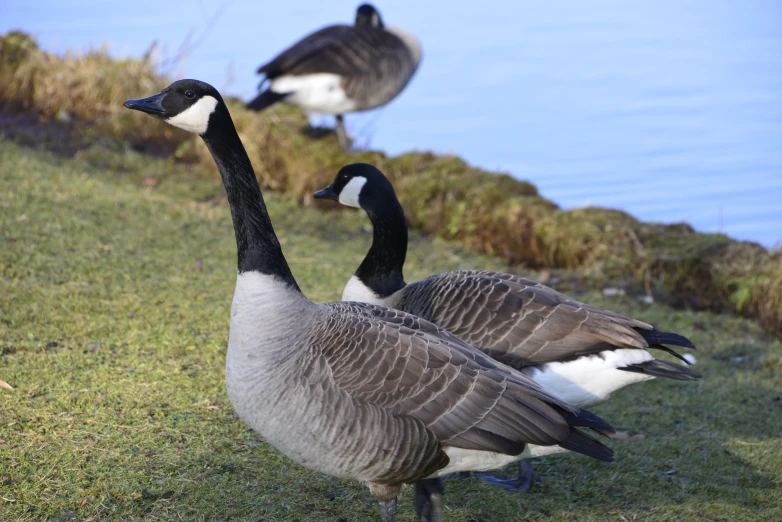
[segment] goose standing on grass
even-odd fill
[[[602,433],[613,429],[606,422],[587,411],[567,405],[522,374],[491,359],[457,337],[427,321],[400,311],[363,303],[312,303],[301,292],[290,270],[272,226],[253,169],[220,94],[209,84],[194,80],[180,80],[150,98],[125,101],[125,106],[151,115],[177,127],[199,134],[212,154],[224,184],[232,216],[238,252],[238,275],[232,307],[226,366],[226,380],[229,398],[238,415],[268,442],[296,462],[321,473],[364,481],[379,501],[383,521],[395,520],[397,495],[403,483],[416,481],[417,505],[423,520],[442,520],[439,474],[485,467],[531,455],[570,449],[608,462],[614,458],[611,449],[577,429],[582,426]]]
[[[487,271],[458,271],[442,273],[408,284],[404,281],[403,270],[407,249],[407,225],[403,210],[389,180],[376,168],[368,164],[356,163],[342,168],[331,185],[315,193],[314,198],[336,200],[345,205],[365,209],[373,225],[373,242],[365,258],[344,289],[343,301],[358,301],[395,308],[430,321],[453,333],[497,360],[519,370],[567,403],[583,407],[595,405],[623,386],[657,377],[687,380],[699,379],[701,375],[682,365],[654,358],[647,348],[664,350],[687,362],[692,362],[665,345],[695,348],[688,339],[678,334],[662,332],[643,322],[605,310],[580,303],[540,283],[514,275]],[[521,461],[518,479],[508,481],[489,477],[483,477],[508,489],[525,491],[537,477],[528,462]]]
[[[422,57],[421,47],[415,36],[400,28],[385,27],[377,10],[369,3],[358,7],[354,25],[331,25],[308,35],[259,68],[257,73],[264,76],[265,89],[246,106],[251,110],[260,111],[278,102],[287,102],[298,106],[305,111],[336,115],[336,132],[343,149],[348,149],[351,141],[344,127],[343,114],[377,108],[387,103],[400,94],[414,74]]]

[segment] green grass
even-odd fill
[[[363,485],[311,473],[276,452],[234,417],[225,393],[223,369],[235,268],[235,249],[228,211],[217,176],[189,173],[188,167],[143,157],[116,144],[92,148],[69,160],[0,141],[0,377],[15,387],[14,392],[0,388],[0,520],[367,520],[377,516],[374,500]],[[782,520],[782,345],[752,321],[702,312],[684,312],[592,292],[580,297],[690,336],[699,347],[698,366],[705,378],[696,384],[657,380],[627,389],[596,410],[621,429],[645,434],[643,441],[612,442],[618,461],[609,465],[576,455],[558,455],[535,464],[546,485],[527,494],[510,493],[477,481],[448,481],[445,516],[452,521],[669,520],[727,521]],[[300,287],[314,300],[335,300],[370,242],[366,219],[361,212],[324,212],[276,195],[267,195],[269,210]],[[454,244],[413,235],[407,278],[455,268],[502,268],[500,261],[470,253]],[[414,520],[410,487],[401,497],[400,521]],[[145,176],[158,181],[153,187],[142,182]]]

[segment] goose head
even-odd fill
[[[391,201],[396,199],[392,185],[380,170],[371,165],[364,163],[355,163],[343,167],[338,173],[332,183],[325,188],[314,193],[314,199],[328,199],[336,201],[344,205],[368,210],[374,207],[379,203]]]
[[[159,93],[146,98],[134,100],[128,100],[124,103],[124,107],[147,113],[169,124],[187,131],[203,136],[207,134],[211,123],[215,122],[224,111],[227,115],[227,109],[221,96],[215,88],[204,82],[189,79],[176,81]]]
[[[365,26],[383,28],[384,26],[380,14],[372,4],[362,4],[357,9],[355,20],[355,26]]]

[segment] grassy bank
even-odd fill
[[[284,458],[234,417],[225,392],[223,367],[235,266],[235,248],[228,209],[215,174],[205,176],[188,166],[149,158],[117,142],[97,142],[71,159],[0,141],[0,377],[16,390],[0,389],[0,520],[28,521],[103,520],[366,520],[378,516],[373,499],[364,486],[312,473]],[[615,308],[691,337],[699,347],[698,368],[705,376],[699,383],[651,382],[628,389],[596,411],[620,428],[644,434],[643,440],[612,442],[618,462],[606,465],[577,455],[556,456],[537,463],[546,487],[516,495],[476,481],[448,481],[445,513],[449,521],[673,520],[734,521],[782,519],[782,444],[778,420],[782,414],[782,345],[753,321],[704,312],[676,311],[660,304],[645,306],[630,298],[608,298],[594,292],[580,296],[594,304]],[[335,300],[369,244],[365,217],[358,211],[333,213],[327,221],[316,208],[301,208],[293,198],[268,193],[269,210],[294,273],[307,294],[315,300]],[[458,267],[502,268],[499,260],[474,254],[457,244],[413,234],[408,274],[411,278]],[[413,520],[411,489],[404,489],[399,520]]]
[[[372,150],[345,157],[333,135],[315,141],[300,133],[307,121],[296,109],[282,106],[259,115],[246,111],[236,99],[229,105],[262,185],[309,204],[312,192],[329,182],[339,167],[350,161],[366,161],[375,164],[391,178],[413,226],[427,233],[459,241],[476,251],[500,256],[510,263],[521,267],[578,269],[582,275],[596,283],[622,286],[664,299],[677,306],[718,311],[732,310],[761,320],[768,327],[782,332],[782,249],[772,253],[756,244],[735,241],[721,234],[698,234],[687,224],[665,225],[640,222],[623,212],[594,208],[561,211],[555,204],[539,196],[534,186],[506,175],[475,169],[456,157],[417,152],[391,157]],[[10,112],[57,122],[60,129],[43,146],[71,154],[97,141],[130,140],[136,149],[211,170],[211,160],[201,141],[175,128],[150,124],[144,116],[121,108],[125,98],[150,95],[169,83],[158,74],[148,57],[137,60],[114,60],[101,50],[79,55],[56,56],[41,52],[30,38],[21,33],[9,33],[0,42],[0,107]],[[25,134],[24,125],[6,120],[5,133],[19,140],[38,143],[47,139],[38,132]]]

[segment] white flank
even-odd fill
[[[214,97],[210,96],[204,96],[189,108],[169,119],[165,121],[174,126],[196,134],[203,135],[207,130],[210,117],[218,103]]]
[[[414,35],[404,29],[396,27],[387,27],[386,30],[401,39],[402,41],[409,50],[416,64],[420,63],[422,56],[422,48],[420,43]]]
[[[565,402],[580,407],[588,407],[603,401],[615,391],[627,385],[655,378],[641,373],[618,370],[620,368],[652,360],[653,356],[644,349],[618,349],[602,352],[596,355],[581,357],[572,361],[548,363],[522,372]]]
[[[486,471],[503,467],[511,463],[524,459],[539,457],[568,451],[558,446],[540,446],[528,444],[524,451],[519,455],[508,455],[499,453],[451,447],[444,449],[450,460],[446,467],[439,470],[427,478],[431,478],[464,471]]]
[[[379,296],[362,282],[359,278],[354,275],[349,280],[343,292],[342,301],[359,302],[383,306],[390,308],[394,308],[394,306],[398,300],[400,290],[389,296],[384,298]]]
[[[297,105],[306,111],[338,115],[356,110],[356,103],[348,97],[341,85],[341,78],[338,74],[324,73],[296,76],[283,76],[276,78],[271,82],[270,89],[277,93],[292,93],[284,101]]]
[[[358,176],[351,179],[342,190],[339,195],[339,202],[344,205],[358,208],[362,208],[359,202],[359,198],[361,190],[368,180],[364,177]]]

